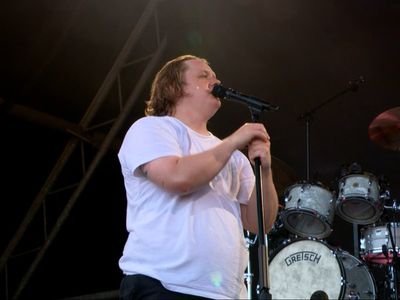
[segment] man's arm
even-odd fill
[[[278,210],[278,198],[275,187],[273,182],[272,169],[264,170],[262,168],[262,184],[264,216],[264,232],[266,233],[270,231],[276,219]],[[258,223],[257,204],[255,188],[247,205],[241,204],[241,216],[244,228],[249,231],[256,234],[258,233]]]
[[[267,138],[266,130],[262,124],[250,123],[252,124],[245,124],[215,147],[209,150],[197,154],[181,157],[174,156],[158,158],[141,166],[141,170],[147,178],[159,186],[170,192],[185,193],[189,193],[212,180],[218,174],[228,161],[234,150],[243,148],[249,144],[254,139],[266,142]]]
[[[264,200],[263,204],[264,212],[264,232],[266,233],[271,230],[276,218],[278,210],[278,198],[273,181],[273,177],[271,167],[271,160],[270,147],[271,145],[269,135],[267,135],[267,140],[254,139],[249,145],[248,154],[250,161],[254,164],[255,158],[259,158],[261,163],[262,191]],[[254,188],[254,190],[247,205],[241,205],[241,216],[244,228],[254,233],[258,234],[258,223],[257,208],[256,193]]]

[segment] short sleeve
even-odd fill
[[[135,122],[130,128],[126,134],[118,154],[121,165],[123,169],[134,174],[136,169],[143,164],[158,158],[168,156],[182,156],[182,151],[180,146],[179,146],[177,133],[173,126],[162,117],[144,117]]]

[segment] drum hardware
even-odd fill
[[[398,299],[397,286],[396,281],[397,283],[397,275],[396,270],[393,266],[393,265],[388,264],[386,267],[385,273],[385,281],[386,281],[384,285],[385,289],[389,292],[386,293],[387,297],[387,298],[394,299]],[[383,255],[388,259],[388,261],[392,258],[390,258],[388,249],[386,245],[382,245],[382,251]]]
[[[388,292],[387,295],[389,299],[392,299],[397,300],[398,298],[398,290],[396,282],[397,283],[398,282],[397,279],[396,271],[394,267],[388,264],[386,272],[386,276],[385,288],[386,288]]]
[[[392,210],[396,211],[400,209],[400,205],[398,206],[397,207],[395,203],[391,206],[386,206],[385,204],[384,209],[388,210]]]
[[[254,273],[252,273],[252,271],[251,262],[249,258],[246,271],[244,275],[245,281],[246,282],[248,299],[252,299],[253,281]],[[257,241],[257,235],[254,236],[254,239],[251,238],[251,233],[248,231],[246,231],[245,239],[246,243],[246,247],[248,251],[249,251],[251,247],[255,245]]]
[[[331,226],[333,222],[334,212],[335,208],[333,204],[334,200],[331,196],[331,194],[327,189],[323,194],[329,198],[327,204],[325,199],[321,199],[310,196],[300,198],[294,198],[294,201],[288,204],[292,199],[287,199],[286,204],[291,208],[284,212],[284,223],[288,230],[296,234],[304,237],[309,236],[320,238],[326,238],[332,231]],[[305,121],[306,127],[306,183],[310,186],[314,186],[310,181],[310,130],[311,124],[317,111],[329,103],[343,95],[351,91],[354,92],[358,90],[360,84],[365,83],[364,77],[360,75],[359,79],[353,80],[348,82],[348,87],[309,110],[301,114],[298,118],[299,121]],[[304,193],[304,189],[301,192],[299,193]],[[297,188],[296,185],[292,188]],[[316,191],[319,188],[315,187]]]
[[[301,114],[298,118],[299,121],[305,121],[306,125],[306,178],[308,182],[310,179],[310,127],[316,113],[320,109],[331,102],[343,95],[351,91],[354,92],[358,90],[359,86],[365,82],[365,78],[362,76],[355,80],[350,80],[347,87],[341,91],[325,100],[323,102],[309,110]]]
[[[388,299],[398,300],[398,273],[400,266],[399,258],[400,240],[400,223],[396,222],[388,222],[388,223],[369,225],[361,229],[360,252],[364,260],[374,268],[377,266],[384,272],[382,291],[381,297]],[[384,206],[385,209],[394,212],[394,221],[397,221],[399,207],[396,200],[394,198],[392,206]]]
[[[310,125],[316,111],[339,96],[349,91],[356,91],[359,84],[365,82],[361,76],[356,85],[351,85],[348,89],[329,99],[315,108],[301,115],[299,119],[306,121],[307,171],[307,180],[289,187],[285,192],[285,208],[282,214],[284,227],[289,231],[303,238],[305,242],[317,244],[324,242],[314,239],[328,236],[332,230],[333,221],[329,222],[330,218],[330,213],[335,211],[338,206],[342,208],[343,214],[348,216],[347,221],[356,226],[352,229],[358,230],[357,224],[366,225],[377,222],[382,215],[384,207],[383,202],[388,198],[388,194],[382,194],[380,184],[373,174],[359,172],[355,170],[343,181],[343,185],[329,201],[321,200],[324,188],[310,182]],[[321,287],[309,290],[307,296],[291,295],[283,298],[279,291],[286,291],[290,293],[294,290],[293,286],[281,286],[278,292],[273,285],[277,282],[274,278],[276,273],[281,272],[280,259],[290,258],[284,262],[292,267],[304,260],[310,260],[310,256],[314,255],[314,259],[319,261],[318,255],[304,253],[305,245],[297,246],[298,239],[281,244],[282,248],[274,255],[270,263],[271,275],[271,291],[273,295],[281,299],[294,299],[298,298],[307,299],[320,299],[326,297],[330,299],[375,299],[376,291],[374,279],[364,264],[355,257],[345,252],[328,247],[331,254],[325,257],[336,257],[340,272],[339,280],[340,290],[339,296],[331,296],[328,291]],[[301,276],[301,269],[296,276],[302,288],[309,285],[302,280],[308,276]],[[290,280],[290,276],[283,276],[281,281],[285,284]],[[295,244],[301,251],[291,253],[288,248],[295,248]],[[330,268],[327,275],[324,279],[331,276]],[[319,280],[322,272],[316,272]],[[330,230],[326,233],[326,223]],[[358,210],[356,206],[363,208],[363,210]],[[277,272],[273,272],[273,268],[277,268]],[[321,208],[321,201],[325,207]],[[284,252],[290,255],[285,257]],[[337,270],[336,266],[332,268]]]
[[[399,260],[398,253],[396,248],[397,244],[396,245],[397,240],[393,237],[393,234],[391,228],[391,224],[389,223],[388,222],[387,227],[389,234],[390,240],[392,247],[393,257],[392,264],[391,268],[392,274],[391,273],[393,279],[391,287],[391,291],[393,291],[394,297],[395,300],[398,300],[398,291],[397,287],[398,277],[398,270],[400,266],[399,264]],[[395,232],[395,237],[397,236],[397,232]],[[394,203],[396,202],[395,200]]]

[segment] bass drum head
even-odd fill
[[[278,251],[272,258],[269,266],[270,286],[270,292],[273,299],[309,299],[318,296],[322,297],[326,296],[330,299],[340,299],[344,291],[343,280],[343,267],[332,249],[323,242],[309,239],[300,239],[289,243]]]

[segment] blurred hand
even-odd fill
[[[228,137],[234,144],[234,148],[241,150],[248,146],[248,155],[250,160],[254,165],[254,160],[257,156],[260,158],[261,166],[266,169],[266,168],[270,168],[271,164],[270,145],[270,138],[268,133],[264,125],[260,123],[247,123],[242,126],[230,136]]]
[[[258,140],[268,142],[269,136],[263,124],[259,123],[246,123],[237,130],[231,135],[227,138],[234,144],[235,149],[241,150],[250,145],[253,140]]]

